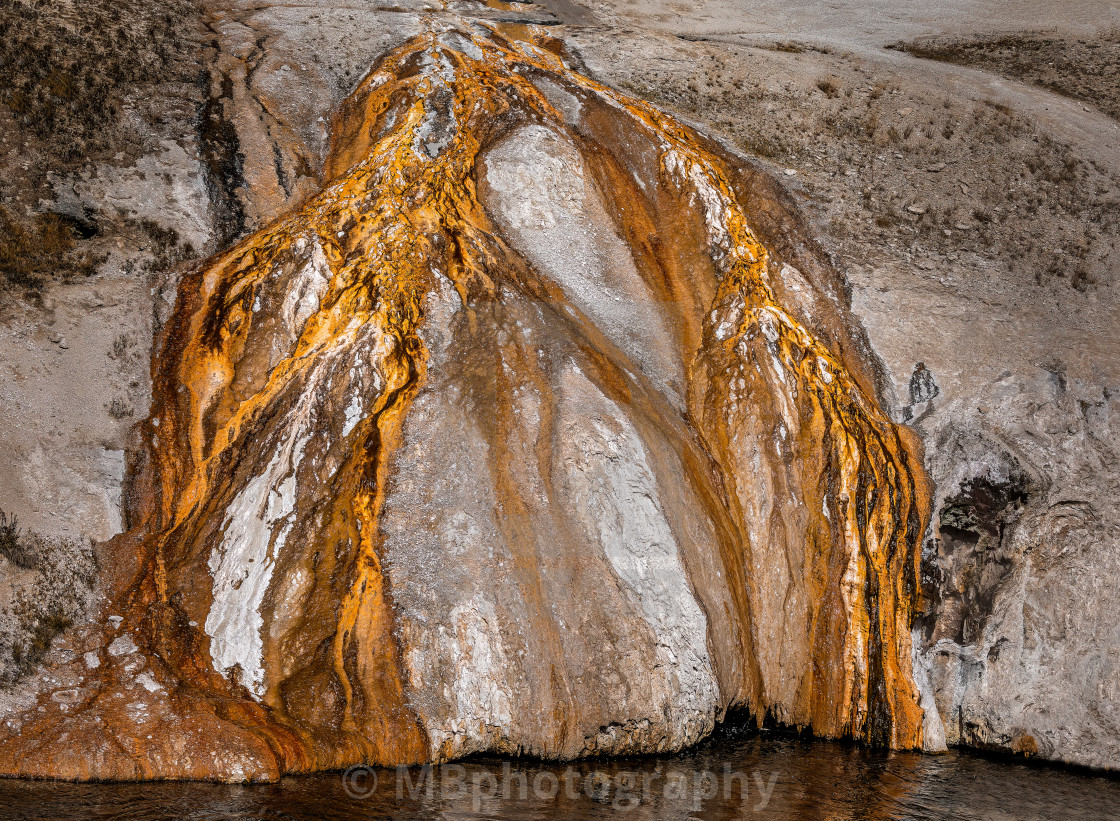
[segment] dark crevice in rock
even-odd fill
[[[82,209],[71,212],[60,209],[46,212],[56,218],[70,231],[75,239],[86,240],[94,238],[101,232],[93,215],[89,209]]]
[[[1010,555],[1008,533],[1027,505],[1030,497],[1030,483],[1022,474],[1012,474],[1006,481],[996,481],[984,476],[962,482],[956,494],[946,499],[939,512],[939,536],[932,551],[927,551],[922,564],[922,582],[928,607],[920,621],[927,644],[947,638],[961,644],[975,643],[981,636],[1001,584],[1011,569],[1014,558]],[[991,650],[998,655],[998,645]]]
[[[244,158],[235,126],[225,117],[225,103],[232,98],[232,81],[227,75],[211,77],[211,87],[200,116],[199,131],[202,161],[213,215],[216,243],[220,248],[245,232],[246,222],[243,206],[238,193],[244,185],[243,172]]]
[[[718,721],[715,728],[704,744],[718,743],[723,741],[747,738],[755,735],[767,728],[759,723],[758,718],[752,711],[745,707],[739,706],[728,709],[722,720]]]
[[[292,187],[284,167],[282,148],[274,141],[272,145],[274,157],[274,163],[278,182],[286,197],[290,197],[292,193]]]

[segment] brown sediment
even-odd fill
[[[584,673],[602,660],[565,658],[562,625],[551,617],[523,491],[511,471],[512,388],[484,368],[462,384],[493,382],[482,393],[489,451],[517,591],[547,657],[517,663],[543,711],[487,735],[490,750],[562,757],[600,751],[651,752],[691,742],[732,706],[831,737],[851,737],[899,748],[920,747],[922,715],[909,664],[913,586],[928,497],[915,439],[883,414],[856,330],[811,250],[775,258],[754,233],[735,159],[665,114],[572,71],[543,29],[449,29],[432,28],[384,57],[335,115],[324,190],[296,211],[248,237],[183,281],[156,360],[153,405],[129,494],[131,530],[106,551],[122,556],[107,607],[124,621],[105,630],[79,704],[30,716],[0,745],[0,772],[68,778],[202,778],[256,780],[362,762],[399,765],[469,753],[459,735],[432,737],[432,709],[422,691],[442,684],[420,679],[393,585],[430,582],[405,568],[392,575],[382,511],[400,471],[394,465],[414,402],[432,382],[424,305],[445,277],[463,307],[456,340],[510,363],[545,397],[558,393],[555,374],[514,344],[490,344],[487,330],[522,300],[553,307],[588,379],[646,437],[663,436],[672,453],[651,455],[658,476],[679,471],[709,524],[710,537],[680,541],[691,592],[703,611],[718,697],[685,733],[666,733],[572,696]],[[686,383],[678,410],[560,286],[511,247],[509,232],[484,208],[479,165],[492,145],[534,122],[576,145],[666,325]],[[551,81],[585,106],[574,121],[540,89]],[[769,231],[801,230],[778,203]],[[537,438],[534,452],[542,466],[558,459],[548,438]],[[561,492],[541,468],[549,499]]]

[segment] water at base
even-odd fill
[[[1089,819],[1120,818],[1120,779],[953,753],[937,756],[877,752],[846,745],[742,734],[713,740],[683,755],[556,765],[484,759],[430,770],[364,770],[286,779],[277,784],[252,786],[187,783],[106,784],[0,781],[0,819],[327,819],[463,819],[486,818],[574,821],[620,817],[637,819],[722,819],[745,818],[818,819]]]

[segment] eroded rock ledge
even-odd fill
[[[6,725],[0,773],[74,778],[201,778],[248,781],[360,762],[391,764],[450,759],[482,751],[556,758],[676,750],[702,739],[732,706],[822,734],[906,748],[921,747],[923,714],[911,671],[911,616],[928,496],[914,439],[879,409],[872,364],[834,275],[772,186],[680,122],[573,71],[561,47],[536,26],[451,26],[444,20],[384,57],[335,115],[323,191],[186,278],[158,349],[153,404],[131,472],[128,533],[110,544],[108,623],[66,673],[66,698],[48,690]]]

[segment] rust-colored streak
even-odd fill
[[[414,707],[384,562],[380,517],[404,420],[428,377],[428,353],[419,335],[435,270],[449,278],[476,328],[505,281],[558,306],[565,296],[509,248],[478,199],[478,164],[486,148],[519,124],[541,122],[580,145],[638,267],[669,318],[686,376],[686,411],[676,419],[636,398],[617,349],[589,329],[587,358],[618,404],[634,407],[645,425],[679,426],[682,463],[716,522],[720,585],[730,585],[729,604],[706,592],[698,561],[688,567],[706,612],[724,710],[735,705],[832,737],[848,736],[902,748],[920,747],[922,716],[910,670],[912,588],[928,498],[915,439],[883,415],[839,316],[816,305],[811,329],[804,310],[779,300],[781,265],[760,242],[733,186],[732,160],[671,117],[570,70],[543,29],[449,31],[432,21],[430,30],[385,56],[335,115],[324,190],[294,212],[248,237],[182,283],[175,313],[161,334],[152,415],[141,427],[144,445],[130,494],[130,532],[112,547],[123,555],[110,606],[125,622],[103,634],[105,647],[127,633],[138,649],[117,656],[102,648],[87,699],[68,713],[33,718],[0,749],[0,772],[66,777],[264,779],[358,762],[409,763],[439,758]],[[541,750],[554,755],[580,742],[568,725],[583,707],[571,703],[563,665],[551,669],[551,711],[541,717]],[[577,127],[533,83],[542,76],[580,96],[592,113]],[[634,163],[612,130],[654,150],[649,192],[630,181]],[[516,555],[515,570],[534,613],[546,612],[528,548]],[[223,563],[266,545],[225,588]],[[559,648],[558,628],[541,616],[539,647]],[[248,622],[222,624],[215,609],[227,605]],[[121,691],[145,701],[147,719],[138,720]],[[493,452],[500,455],[508,419],[496,418]],[[516,496],[515,480],[498,470],[499,491]],[[512,543],[521,539],[514,514],[503,525]],[[527,375],[546,390],[547,378],[526,364]],[[141,668],[156,688],[134,687]],[[102,749],[94,761],[67,752]]]

